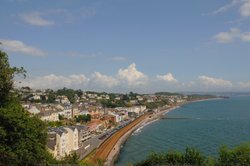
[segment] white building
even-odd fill
[[[68,133],[68,139],[67,137],[68,141],[67,148],[70,150],[77,150],[79,148],[78,145],[78,129],[76,127],[72,126],[67,126],[63,128],[66,129]]]

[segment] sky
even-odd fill
[[[11,66],[24,67],[27,71],[27,78],[18,83],[21,78],[17,77],[16,86],[29,86],[36,89],[45,89],[49,88],[56,89],[64,87],[86,90],[114,92],[127,92],[132,91],[142,93],[149,93],[161,91],[181,92],[242,91],[250,91],[250,0],[192,0],[186,1],[180,0],[57,0],[1,0],[0,11],[0,49],[8,53]]]

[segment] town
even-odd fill
[[[108,138],[117,131],[130,123],[139,117],[146,113],[153,114],[159,112],[163,108],[169,108],[180,105],[190,101],[212,98],[215,96],[203,95],[185,95],[177,93],[170,93],[164,92],[152,94],[139,94],[131,92],[127,94],[102,93],[96,92],[69,89],[65,88],[56,90],[49,89],[43,90],[35,90],[28,87],[23,87],[18,89],[18,93],[22,101],[22,105],[31,116],[36,116],[46,123],[48,127],[48,137],[47,146],[48,150],[55,158],[59,160],[70,154],[75,153],[82,159],[98,147]]]

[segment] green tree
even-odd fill
[[[239,146],[232,149],[230,149],[226,146],[222,146],[219,151],[218,165],[232,166],[237,165],[250,165],[250,143],[244,143]]]
[[[8,59],[8,55],[0,50],[0,107],[2,107],[8,103],[11,99],[13,99],[13,82],[14,75],[21,74],[25,77],[25,70],[22,68],[10,67]]]
[[[76,90],[75,92],[79,98],[80,97],[83,95],[83,91],[80,89]]]
[[[81,123],[86,122],[84,123],[91,121],[91,115],[89,114],[85,115],[80,115],[76,117],[76,121]]]
[[[75,91],[73,89],[69,89],[65,87],[63,89],[59,89],[57,92],[57,95],[63,95],[67,96],[69,100],[71,103],[75,103],[76,100],[75,95]]]
[[[10,67],[7,54],[1,51],[0,52],[0,165],[24,165],[45,164],[53,160],[52,156],[46,151],[47,132],[45,123],[36,117],[29,117],[28,113],[23,109],[21,105],[13,87],[13,81],[15,74],[24,74],[24,69],[22,68]]]
[[[66,155],[62,161],[63,164],[66,165],[64,164],[73,165],[79,165],[80,164],[79,160],[79,156],[75,153],[73,153],[69,155]]]

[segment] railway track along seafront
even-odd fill
[[[115,145],[121,137],[132,129],[146,118],[147,118],[147,115],[145,114],[136,119],[132,122],[115,133],[109,138],[100,145],[100,146],[93,155],[92,158],[92,162],[90,163],[94,163],[97,164],[99,159],[99,161],[101,161],[105,162],[109,154],[113,149]]]

